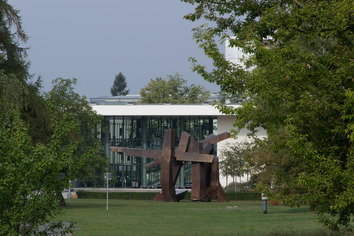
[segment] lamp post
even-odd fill
[[[105,176],[107,188],[107,205],[106,209],[108,210],[108,194],[109,184],[109,180],[111,180],[111,173],[107,172],[106,174],[105,172]]]
[[[266,214],[267,214],[267,202],[268,198],[266,197],[267,196],[262,193],[263,207],[263,213]]]
[[[70,209],[71,203],[71,180],[69,180],[69,186],[68,201],[68,206]]]

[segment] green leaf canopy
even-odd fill
[[[234,110],[222,105],[218,107],[227,114],[237,114],[235,124],[238,128],[247,127],[252,135],[258,127],[266,128],[269,138],[255,142],[253,156],[250,160],[256,170],[268,172],[267,178],[271,181],[262,181],[262,189],[271,196],[279,198],[292,205],[299,201],[313,206],[320,216],[320,220],[331,229],[337,230],[344,226],[348,229],[354,209],[354,186],[353,109],[354,105],[353,94],[354,83],[353,78],[353,27],[353,0],[310,0],[241,1],[235,0],[182,0],[195,6],[195,11],[184,18],[193,21],[203,19],[210,22],[210,25],[205,24],[193,30],[195,39],[206,55],[213,60],[214,70],[208,71],[193,58],[194,69],[208,81],[218,84],[223,92],[241,96],[243,103],[240,109]],[[241,65],[230,63],[219,50],[217,40],[223,41],[229,39],[229,47],[237,47],[251,56]],[[282,191],[292,189],[297,191]]]

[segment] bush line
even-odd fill
[[[109,199],[113,199],[134,200],[152,200],[157,192],[110,192],[109,195]],[[226,192],[227,197],[230,201],[241,200],[252,200],[252,201],[256,200],[261,200],[261,194],[256,192]],[[106,192],[100,192],[82,191],[78,191],[77,194],[79,199],[106,199]],[[190,198],[190,192],[188,192],[185,196],[185,200],[189,200]]]

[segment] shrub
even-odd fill
[[[109,192],[109,198],[112,199],[137,200],[152,200],[157,192]],[[228,198],[230,201],[239,200],[261,200],[261,194],[256,192],[227,192],[226,194]],[[78,191],[77,194],[79,199],[104,199],[107,197],[105,192],[82,191]],[[190,200],[190,192],[187,192],[184,200]]]

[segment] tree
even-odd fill
[[[239,104],[244,101],[246,100],[242,98],[236,94],[228,93],[222,90],[218,92],[218,103],[223,104]]]
[[[7,0],[0,0],[0,69],[4,70],[5,74],[14,74],[22,81],[27,80],[28,74],[28,64],[25,60],[26,53],[26,49],[19,46],[17,42],[26,42],[27,38],[22,27],[21,20],[17,10],[7,3]],[[15,32],[11,31],[15,28]]]
[[[221,159],[220,163],[220,167],[219,167],[222,174],[227,177],[228,175],[232,176],[234,181],[235,185],[234,191],[236,192],[236,185],[237,181],[235,177],[240,177],[240,178],[246,173],[248,173],[247,166],[248,166],[246,160],[246,155],[248,147],[248,143],[244,142],[246,143],[240,143],[229,146],[221,151],[220,154]],[[240,183],[241,185],[241,181],[240,179]]]
[[[278,197],[293,206],[299,201],[315,207],[321,222],[331,229],[338,230],[343,226],[350,230],[350,223],[354,208],[354,186],[353,109],[354,105],[353,92],[353,24],[352,1],[347,0],[327,1],[320,0],[308,1],[264,1],[182,0],[197,5],[194,12],[184,17],[193,21],[203,18],[213,23],[213,26],[204,25],[195,29],[194,37],[207,56],[213,60],[215,68],[209,72],[193,58],[194,69],[207,80],[218,84],[223,91],[247,98],[240,108],[236,110],[220,104],[220,109],[227,114],[236,114],[237,118],[235,123],[238,128],[247,127],[253,135],[258,126],[265,128],[269,134],[267,139],[258,141],[254,159],[259,164],[268,157],[274,157],[262,162],[266,165],[266,171],[278,161],[283,161],[283,169],[278,168],[279,174],[269,175],[268,185],[264,180],[262,189],[272,197]],[[245,62],[246,67],[228,62],[218,50],[216,39],[229,39],[230,47],[238,47],[251,55]],[[284,189],[297,189],[300,191],[273,191],[272,186],[273,182]],[[292,169],[291,178],[284,178],[286,168]],[[290,159],[282,158],[280,153],[284,153]],[[269,44],[264,47],[264,40]],[[256,69],[246,70],[252,67]]]
[[[48,117],[44,100],[40,93],[41,85],[41,79],[39,79],[33,83],[29,83],[28,81],[31,77],[28,72],[29,64],[26,60],[26,48],[21,47],[19,43],[25,43],[28,38],[22,27],[21,17],[19,15],[19,11],[14,9],[11,5],[8,4],[6,0],[0,0],[0,70],[7,75],[16,75],[14,76],[7,76],[7,79],[12,78],[15,84],[18,78],[26,89],[26,93],[19,93],[23,96],[21,104],[23,105],[20,116],[29,124],[30,134],[32,138],[38,141],[44,138],[48,137]],[[13,91],[3,91],[2,92],[7,93],[7,92],[11,93]]]
[[[6,75],[0,72],[0,83],[3,85],[0,90],[0,117],[2,121],[0,128],[0,159],[0,216],[2,220],[0,226],[0,235],[11,234],[31,235],[37,231],[39,225],[47,225],[52,228],[62,227],[60,223],[47,222],[60,213],[59,203],[62,197],[61,190],[69,187],[69,180],[76,178],[90,177],[88,173],[92,174],[92,169],[99,169],[102,173],[102,169],[106,167],[106,158],[101,154],[101,147],[98,137],[98,126],[101,122],[100,116],[93,112],[85,98],[78,95],[73,89],[76,80],[70,80],[58,79],[54,81],[54,89],[45,96],[45,103],[49,116],[49,130],[48,137],[36,141],[30,134],[29,124],[21,116],[25,96],[23,94],[31,92],[14,74]]]
[[[201,103],[205,102],[210,95],[210,92],[204,89],[204,87],[200,85],[195,85],[193,84],[189,86],[186,85],[186,81],[178,74],[173,75],[168,75],[166,79],[159,77],[155,79],[151,79],[149,83],[140,91],[141,99],[141,103],[151,103],[149,104],[158,103],[186,104],[194,104]]]
[[[25,87],[22,82],[13,75],[8,75],[1,74],[0,81],[2,83],[0,117],[2,121],[0,125],[0,164],[0,216],[1,220],[0,229],[0,235],[31,235],[37,231],[39,225],[43,225],[47,223],[48,227],[55,228],[61,227],[61,223],[47,222],[60,212],[58,207],[59,201],[58,192],[61,196],[61,190],[66,184],[66,177],[60,178],[60,172],[69,165],[69,159],[76,147],[74,143],[70,143],[64,146],[62,143],[63,135],[70,133],[75,124],[68,121],[60,124],[57,122],[52,122],[52,135],[51,139],[47,144],[39,143],[34,143],[29,133],[28,125],[20,118],[21,109],[23,106],[23,93],[27,92]]]
[[[115,79],[112,87],[111,88],[111,95],[114,96],[124,96],[129,94],[129,89],[126,89],[127,87],[126,77],[120,72],[119,74],[115,76]]]
[[[73,142],[77,145],[71,157],[71,162],[76,164],[71,165],[69,170],[65,170],[66,175],[68,175],[70,180],[73,179],[78,178],[83,181],[94,181],[97,176],[103,176],[103,173],[107,166],[107,159],[101,149],[101,144],[98,136],[99,132],[98,127],[101,125],[102,117],[93,111],[86,98],[86,97],[80,95],[74,91],[74,87],[77,83],[77,79],[68,79],[58,78],[53,81],[53,88],[46,96],[47,103],[50,105],[51,116],[54,116],[56,119],[65,121],[68,116],[71,122],[75,122],[76,126],[67,136],[63,142],[69,144]]]
[[[29,77],[25,60],[25,49],[19,47],[17,41],[24,41],[26,37],[22,30],[20,18],[17,12],[5,1],[0,1],[0,117],[1,121],[0,130],[0,235],[27,235],[38,234],[38,226],[45,225],[51,230],[62,227],[61,223],[49,222],[60,212],[59,203],[62,197],[61,193],[62,189],[69,186],[69,181],[75,177],[84,175],[88,165],[97,165],[91,161],[99,159],[100,145],[97,135],[97,127],[101,121],[99,116],[93,112],[84,97],[82,98],[73,91],[72,81],[56,82],[55,88],[46,97],[40,92],[41,82],[40,78],[34,83],[27,83]],[[70,227],[60,233],[72,230]],[[11,29],[17,29],[16,33],[12,33]]]
[[[280,129],[275,133],[270,133],[268,138],[264,140],[256,140],[248,151],[246,158],[246,160],[250,165],[254,173],[257,173],[258,182],[260,189],[264,192],[268,192],[271,190],[271,196],[277,200],[279,200],[275,198],[288,195],[293,196],[311,191],[306,185],[299,183],[298,179],[301,174],[311,171],[311,170],[305,161],[301,158],[299,158],[291,152],[287,146],[288,141],[285,137],[287,133],[284,129]]]

